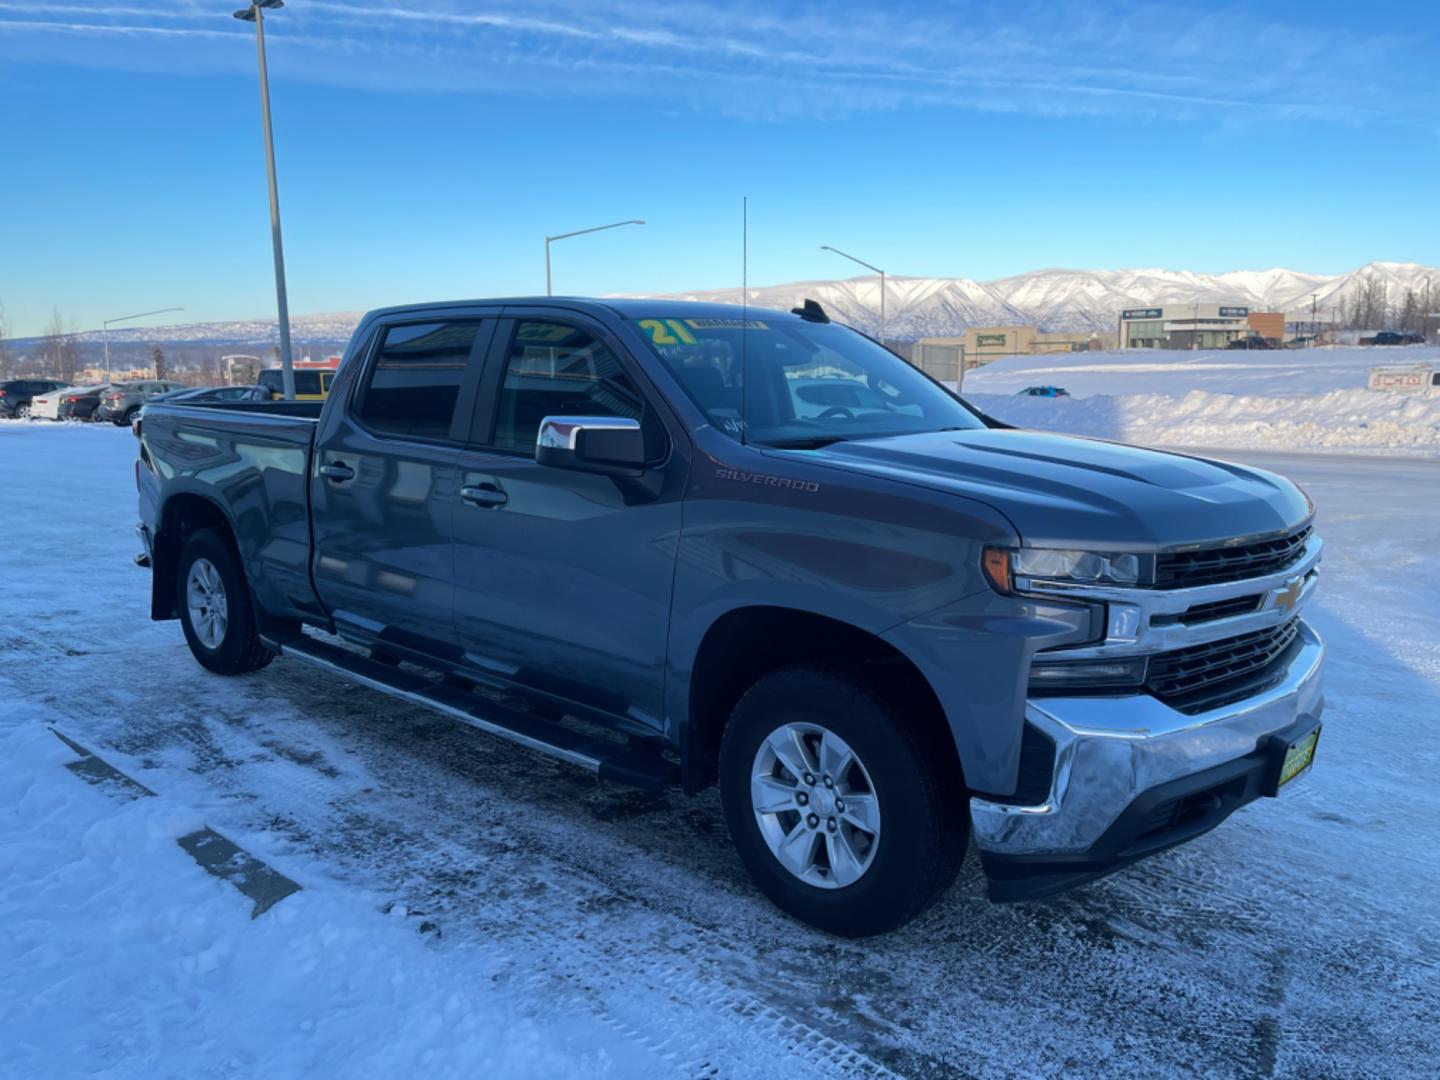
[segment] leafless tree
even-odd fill
[[[214,350],[210,350],[201,354],[198,366],[201,385],[217,385],[226,382],[224,366],[221,360],[221,352]]]
[[[41,340],[42,366],[47,373],[69,385],[74,383],[80,369],[78,334],[73,321],[68,325],[56,308]]]
[[[10,335],[10,331],[3,302],[0,302],[0,379],[10,379],[17,373],[13,369],[13,362],[10,350],[5,342]]]
[[[1342,310],[1342,319],[1345,326],[1352,329],[1375,330],[1386,328],[1391,323],[1391,312],[1388,300],[1388,286],[1382,279],[1369,275],[1351,293]]]
[[[1412,288],[1407,288],[1402,301],[1396,305],[1396,315],[1397,329],[1406,332],[1423,334],[1425,330],[1425,296],[1423,291],[1419,292]]]
[[[151,351],[151,361],[155,372],[154,377],[157,381],[163,381],[167,379],[167,363],[165,355],[161,347],[157,344],[152,344]]]

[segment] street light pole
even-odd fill
[[[646,225],[644,219],[631,219],[604,225],[545,237],[546,292],[547,296],[553,295],[552,290],[550,246],[552,242],[572,237],[616,228],[628,225]]]
[[[885,343],[886,329],[886,275],[884,271],[864,261],[828,245],[821,245],[821,249],[830,251],[877,273],[880,277],[880,327],[879,338],[881,345]]]
[[[286,400],[295,400],[295,391],[287,297],[273,142],[264,31],[263,9],[280,9],[284,0],[254,0],[249,7],[233,12],[236,19],[255,23],[261,99],[276,283],[283,393]]]
[[[184,307],[171,307],[109,319],[102,321],[102,336],[104,343],[104,354],[107,384],[110,380],[111,374],[110,357],[108,347],[108,328],[110,324],[163,313],[183,311]]]
[[[1431,316],[1431,307],[1430,276],[1426,275],[1425,282],[1424,319],[1422,327],[1422,335],[1424,339],[1424,343],[1429,344],[1429,320]]]

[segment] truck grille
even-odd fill
[[[1162,626],[1180,624],[1191,626],[1244,614],[1249,614],[1258,610],[1264,598],[1264,594],[1253,594],[1208,603],[1193,605],[1180,614],[1156,615],[1151,618],[1151,626]]]
[[[1295,561],[1301,554],[1312,532],[1311,526],[1306,526],[1284,537],[1229,547],[1215,547],[1192,551],[1162,554],[1157,558],[1155,587],[1165,589],[1184,588],[1243,580],[1281,570]]]
[[[1284,624],[1218,641],[1157,654],[1150,661],[1145,689],[1181,712],[1194,713],[1229,703],[1256,692],[1253,677],[1261,676],[1287,652],[1298,635],[1298,619],[1293,619]]]

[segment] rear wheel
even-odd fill
[[[176,605],[187,643],[197,661],[211,671],[227,676],[263,669],[274,655],[259,639],[248,587],[238,560],[223,539],[209,530],[200,530],[191,535],[183,548],[176,575]]]
[[[28,401],[17,406],[14,412],[15,419],[29,419],[31,416],[31,406]]]
[[[837,673],[799,668],[778,671],[760,680],[736,705],[721,744],[720,776],[725,815],[738,852],[759,888],[784,911],[823,930],[850,937],[874,934],[901,926],[929,906],[952,882],[964,857],[969,825],[961,779],[941,747],[933,747],[904,721],[915,714],[885,692]]]
[[[130,426],[140,411],[138,406],[127,409],[116,421],[117,425],[124,426]]]

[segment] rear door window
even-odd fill
[[[365,426],[378,433],[425,439],[448,439],[460,389],[482,322],[454,320],[388,326],[361,388],[358,417]],[[315,378],[315,393],[319,393],[319,372],[310,372]]]

